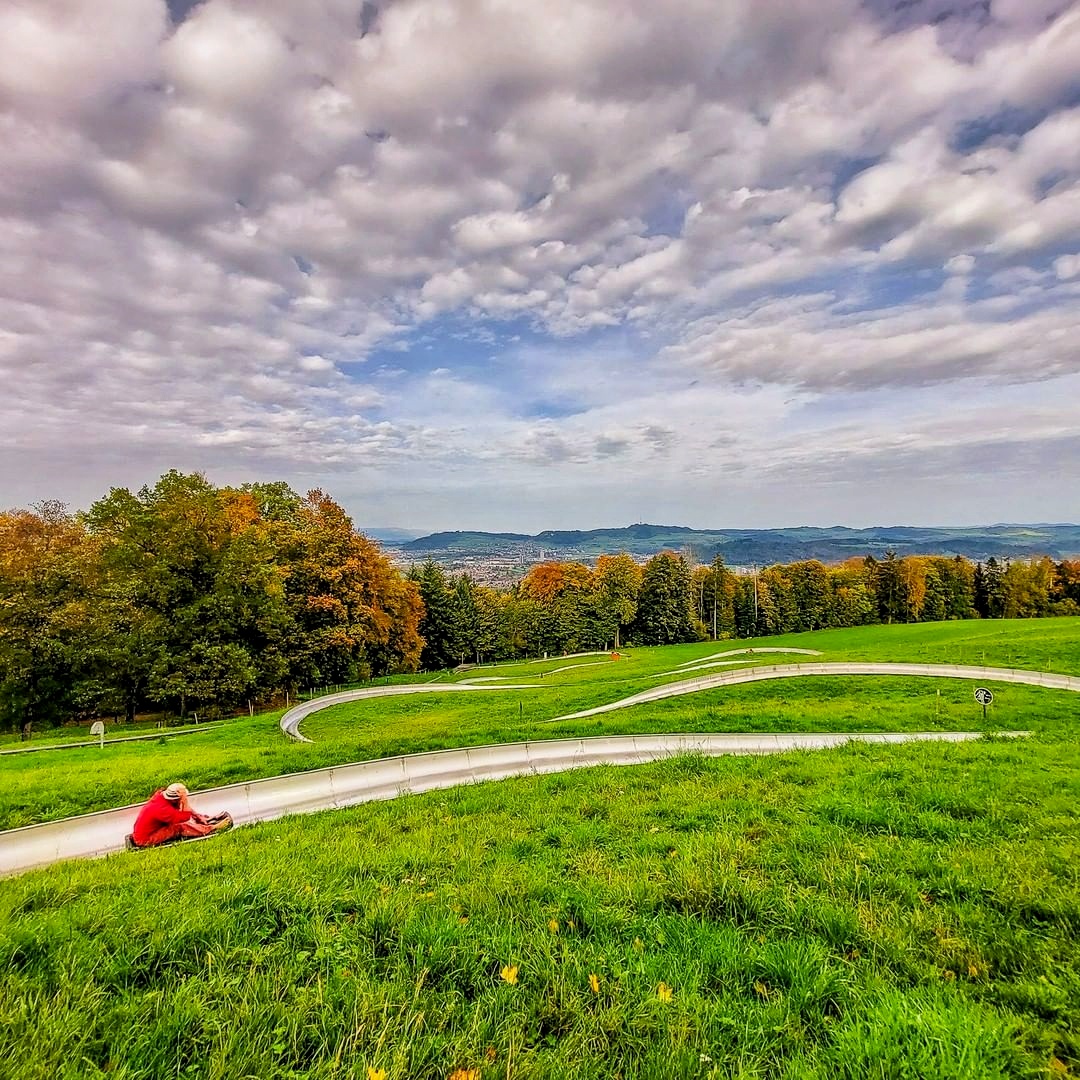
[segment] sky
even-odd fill
[[[171,468],[202,472],[219,485],[271,479],[330,492],[362,527],[536,531],[656,522],[712,527],[1080,521],[1080,0],[304,0],[4,0],[0,23],[0,507],[55,498],[83,508],[115,486],[136,488]]]

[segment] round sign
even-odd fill
[[[93,723],[90,729],[90,734],[93,736],[103,735],[105,732],[105,724],[100,720]]]
[[[994,698],[993,693],[988,688],[978,687],[974,692],[975,700],[981,705],[986,706],[993,702]]]

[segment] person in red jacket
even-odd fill
[[[175,840],[202,837],[231,825],[231,818],[226,814],[209,817],[197,812],[190,806],[188,789],[181,783],[174,783],[156,792],[141,809],[134,826],[131,839],[135,847],[146,847],[158,845]]]

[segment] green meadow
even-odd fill
[[[93,1077],[425,1078],[628,1077],[952,1078],[1068,1077],[1080,1062],[1080,773],[1058,740],[867,748],[760,758],[676,759],[654,765],[506,781],[250,827],[202,844],[66,865],[0,883],[0,1051],[12,1078]]]
[[[0,882],[0,1059],[12,1080],[48,1077],[493,1080],[499,1078],[772,1078],[925,1080],[1080,1077],[1080,695],[993,683],[997,697],[978,743],[865,747],[749,758],[681,757],[650,765],[500,781],[248,827],[203,843],[66,864]],[[333,708],[304,722],[313,746],[288,744],[271,713],[180,739],[0,759],[4,813],[36,819],[133,800],[175,774],[198,785],[391,753],[504,739],[658,730],[910,730],[983,728],[969,681],[823,678],[735,687],[552,725],[550,717],[636,692],[679,663],[744,643],[634,650],[623,660],[538,676],[590,657],[464,673],[530,675],[535,691],[376,700]],[[960,661],[1080,673],[1080,623],[1059,621],[841,630],[760,643],[820,648],[825,658]],[[1033,730],[1024,741],[993,738],[1005,727]]]
[[[495,676],[530,685],[530,689],[376,699],[337,706],[309,717],[300,728],[315,743],[297,745],[280,734],[280,709],[174,738],[0,757],[0,828],[10,828],[135,802],[174,779],[183,779],[193,790],[267,776],[402,753],[497,742],[652,731],[965,730],[1028,729],[1053,732],[1075,724],[1080,716],[1080,694],[990,683],[997,697],[984,724],[970,681],[918,678],[814,678],[719,689],[577,721],[549,722],[554,717],[612,701],[681,676],[658,676],[691,661],[730,649],[775,646],[817,649],[822,657],[773,654],[729,658],[760,664],[843,659],[982,664],[1080,674],[1080,621],[1073,618],[868,627],[761,639],[626,650],[619,661],[593,656],[477,668],[460,673],[416,677],[414,681],[442,683]],[[734,669],[709,668],[689,676]]]
[[[137,800],[169,778],[184,777],[195,787],[349,760],[450,745],[624,731],[985,729],[985,740],[958,745],[850,746],[834,751],[747,758],[680,757],[638,768],[603,768],[484,784],[248,827],[200,844],[60,865],[0,882],[0,1060],[13,1080],[47,1077],[492,1080],[504,1078],[1066,1078],[1080,1073],[1080,694],[1000,684],[985,723],[966,680],[816,677],[711,691],[555,725],[551,717],[657,685],[657,673],[742,643],[705,644],[633,651],[619,662],[587,657],[469,672],[444,679],[501,674],[539,684],[527,691],[385,699],[338,706],[304,721],[314,745],[287,743],[272,712],[176,739],[0,758],[0,798],[9,824]],[[1042,622],[873,627],[748,643],[822,649],[823,659],[917,660],[1023,666],[1080,675],[1080,622]],[[1031,729],[1024,741],[994,739],[994,730]],[[762,653],[755,664],[799,660]]]

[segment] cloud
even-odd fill
[[[1080,5],[1053,0],[897,4],[832,0],[771,5],[701,0],[552,0],[551,4],[247,0],[163,4],[157,0],[17,0],[0,11],[0,367],[8,390],[0,404],[0,446],[13,500],[59,492],[78,499],[158,464],[305,477],[344,491],[416,489],[409,470],[476,480],[472,498],[547,474],[568,479],[616,462],[676,491],[678,475],[708,477],[711,464],[733,475],[811,401],[926,389],[925,407],[940,417],[956,385],[995,385],[1012,394],[1074,374],[1080,204],[1080,111],[1075,104]],[[577,511],[619,503],[589,480]],[[439,337],[444,319],[472,326],[467,342]],[[411,356],[423,334],[435,335],[424,368]],[[380,480],[351,487],[357,469]]]

